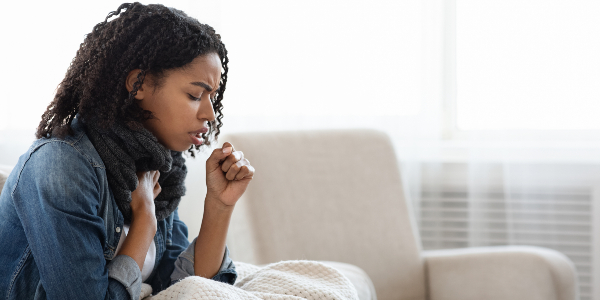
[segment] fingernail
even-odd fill
[[[230,154],[232,151],[232,147],[225,147],[227,148],[223,148],[223,153],[226,154]]]

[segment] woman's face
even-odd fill
[[[209,127],[208,122],[213,121],[215,117],[211,101],[215,96],[219,86],[221,75],[221,62],[216,52],[195,58],[192,62],[181,69],[167,71],[161,85],[155,88],[152,84],[144,83],[135,98],[142,101],[139,102],[140,107],[153,113],[155,118],[145,121],[144,127],[153,133],[161,144],[170,150],[183,151],[189,149],[192,144],[199,145],[203,143],[201,134],[208,132]],[[128,79],[128,87],[132,86],[131,81],[135,82],[138,73],[132,71]]]

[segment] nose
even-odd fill
[[[215,115],[213,107],[212,102],[209,95],[207,95],[201,99],[197,114],[197,118],[202,120],[203,119],[207,120],[207,121],[211,122],[215,120]]]

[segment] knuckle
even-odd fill
[[[238,179],[242,178],[246,172],[245,172],[243,168],[236,174],[235,178]]]
[[[225,161],[232,163],[234,163],[238,160],[236,156],[236,154],[235,154],[228,156]]]
[[[241,160],[237,162],[236,163],[235,165],[240,168],[247,165],[248,164],[246,160]]]

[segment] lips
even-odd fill
[[[201,133],[191,133],[189,134],[191,138],[192,144],[197,145],[201,145],[204,141],[204,140],[201,135],[203,134]]]
[[[206,133],[210,130],[208,129],[210,128],[204,127],[200,129],[192,132],[189,133],[191,134],[199,134]]]
[[[205,127],[205,128],[200,129],[189,133],[192,143],[192,144],[197,145],[201,145],[204,141],[203,137],[202,139],[202,134],[205,133],[207,133],[209,129]]]

